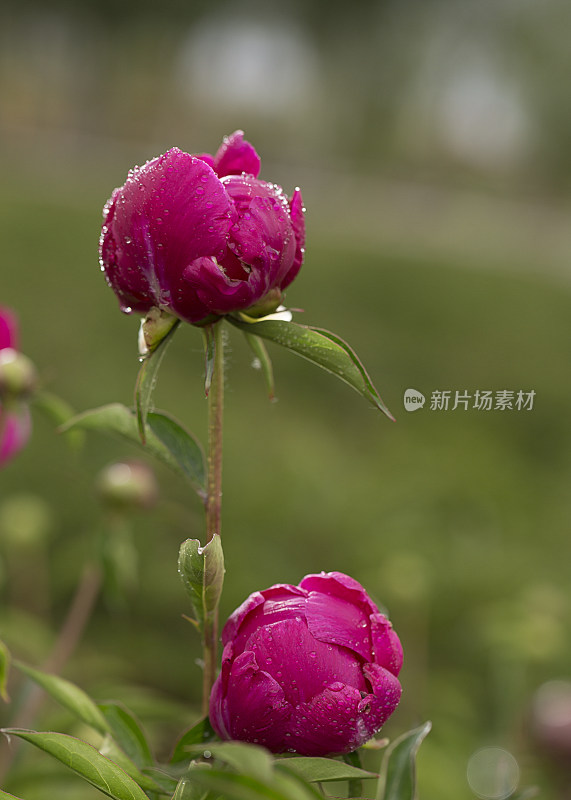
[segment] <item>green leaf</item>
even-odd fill
[[[87,725],[104,735],[109,732],[109,726],[104,716],[91,698],[81,689],[74,684],[58,676],[42,672],[17,661],[14,665],[32,680],[40,686],[54,699]]]
[[[36,407],[49,418],[52,423],[59,427],[63,425],[71,419],[75,415],[75,411],[65,400],[54,394],[41,390],[33,398],[34,407]],[[83,432],[76,430],[67,432],[66,437],[68,443],[71,449],[75,450],[79,450],[83,444],[84,436]]]
[[[266,749],[256,745],[232,741],[230,742],[215,742],[204,745],[194,745],[187,748],[188,752],[198,754],[208,752],[216,758],[222,761],[240,773],[249,775],[263,781],[272,781],[273,760],[271,755]]]
[[[7,691],[7,684],[11,661],[11,655],[7,646],[0,639],[0,697],[6,702],[11,702]]]
[[[169,415],[163,412],[149,412],[147,433],[149,437],[149,430],[168,451],[174,461],[193,486],[201,496],[205,496],[206,474],[205,458],[202,448],[197,440],[177,421]]]
[[[394,419],[378,393],[360,360],[350,346],[335,334],[324,330],[281,320],[249,322],[233,317],[228,317],[230,322],[247,333],[256,335],[274,342],[292,351],[338,377],[354,389],[392,420]]]
[[[204,789],[193,782],[186,777],[184,777],[179,782],[171,799],[172,800],[206,800],[209,794],[208,790]]]
[[[199,540],[193,539],[188,539],[183,542],[180,548],[178,566],[179,573],[190,599],[198,621],[200,625],[211,618],[217,607],[222,590],[224,575],[224,560],[220,536],[215,533],[209,543],[202,547]]]
[[[154,765],[152,754],[144,734],[136,718],[125,708],[117,703],[110,702],[97,705],[99,709],[105,718],[112,736],[128,757],[140,768]]]
[[[298,775],[310,782],[322,782],[348,780],[358,780],[379,777],[376,773],[352,766],[333,759],[321,757],[293,757],[289,758],[277,758],[274,763],[281,769],[285,769]]]
[[[0,789],[0,800],[22,800],[21,798],[17,798],[17,797],[4,791],[4,790]]]
[[[138,375],[135,388],[135,403],[137,414],[137,424],[141,441],[144,445],[146,441],[146,426],[147,418],[151,405],[152,393],[156,383],[159,368],[165,353],[168,344],[171,340],[180,322],[171,316],[168,323],[170,327],[167,331],[146,355],[142,357],[142,363]],[[147,324],[148,316],[143,325]]]
[[[189,760],[189,753],[186,748],[192,745],[207,743],[217,738],[208,718],[206,717],[198,722],[188,730],[184,732],[175,745],[170,761],[171,765]]]
[[[236,774],[216,769],[197,769],[191,772],[191,780],[196,784],[222,797],[226,800],[315,800],[316,794],[308,786],[307,788],[293,779],[289,780],[287,775],[276,775],[273,783],[266,783],[249,775]]]
[[[100,754],[108,758],[134,780],[143,790],[158,793],[162,793],[162,787],[151,777],[143,773],[137,766],[125,753],[111,736],[106,735],[99,749]]]
[[[148,414],[146,445],[142,445],[139,437],[136,416],[130,409],[120,403],[114,403],[84,412],[64,425],[60,430],[64,431],[74,428],[101,431],[115,435],[134,444],[164,463],[189,482],[202,499],[206,497],[205,484],[206,469],[204,456],[201,446],[192,435],[170,416],[161,412],[152,412]]]
[[[264,376],[270,401],[275,399],[275,387],[272,363],[264,343],[259,337],[248,332],[244,331],[245,338],[259,364]]]
[[[8,728],[1,731],[9,736],[16,736],[29,742],[58,760],[73,771],[113,800],[148,800],[147,796],[139,786],[117,765],[97,751],[92,745],[68,735],[52,732],[39,732]]]
[[[391,743],[384,755],[378,789],[377,800],[416,800],[416,769],[415,760],[420,745],[431,729],[431,722],[426,722],[425,724],[404,734]]]

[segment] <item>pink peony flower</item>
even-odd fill
[[[27,359],[17,352],[18,334],[16,317],[10,309],[0,307],[0,469],[27,444],[31,429],[30,414],[27,405],[17,396],[20,389],[27,391],[28,376],[32,380],[31,367]]]
[[[221,672],[214,685],[210,701],[210,720],[219,737],[259,743],[275,753],[288,751],[310,756],[319,756],[349,752],[359,747],[377,732],[396,708],[402,692],[397,676],[402,665],[402,648],[389,620],[382,614],[359,583],[345,574],[333,572],[307,575],[298,586],[279,584],[251,595],[229,618],[222,633],[224,648]]]
[[[104,210],[104,221],[100,242],[100,262],[108,283],[115,292],[124,311],[144,314],[155,306],[191,323],[245,309],[260,303],[272,310],[280,303],[283,291],[296,276],[302,263],[305,231],[301,194],[297,188],[289,200],[279,186],[258,179],[260,159],[240,130],[225,139],[215,156],[204,154],[195,157],[175,148],[131,171],[125,184],[114,191]]]

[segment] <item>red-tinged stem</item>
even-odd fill
[[[220,535],[221,528],[223,438],[224,374],[224,337],[221,320],[211,326],[207,336],[211,338],[214,348],[211,380],[208,395],[208,474],[206,508],[206,543],[210,542],[215,533]],[[202,633],[203,647],[203,687],[202,708],[204,716],[208,714],[209,700],[217,669],[218,607],[209,619],[205,619]]]
[[[222,469],[223,435],[224,377],[224,342],[221,320],[210,327],[210,334],[213,338],[214,348],[212,377],[208,397],[208,474],[206,512],[207,544],[215,534],[221,532]]]
[[[92,564],[87,564],[84,569],[64,621],[52,650],[42,667],[43,671],[57,675],[63,668],[75,650],[89,621],[100,592],[102,577],[100,569]],[[41,688],[34,686],[28,695],[25,702],[10,725],[16,728],[28,728],[33,722],[43,702],[45,694]],[[0,754],[0,783],[2,783],[16,756],[21,740],[13,740],[10,747],[6,746]]]

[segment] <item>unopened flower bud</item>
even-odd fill
[[[307,575],[298,586],[279,584],[251,595],[229,618],[222,633],[224,648],[221,672],[213,688],[210,701],[210,721],[221,738],[257,742],[275,753],[288,751],[310,756],[322,756],[353,751],[373,736],[395,710],[401,696],[401,686],[397,676],[402,665],[402,648],[389,620],[382,614],[359,583],[345,574],[333,572]]]
[[[25,399],[32,394],[37,386],[37,371],[31,360],[26,356],[11,348],[0,349],[0,398],[5,401]]]
[[[226,138],[216,154],[191,155],[175,148],[131,171],[124,185],[116,189],[106,205],[100,243],[100,265],[124,312],[145,314],[155,308],[193,324],[202,324],[209,319],[250,308],[261,301],[267,313],[279,304],[283,292],[296,277],[303,261],[305,235],[304,208],[299,188],[289,198],[279,186],[259,179],[260,160],[253,146],[245,140],[240,130]]]
[[[104,504],[111,509],[119,511],[144,510],[152,508],[156,503],[158,496],[158,486],[152,469],[142,462],[117,462],[108,466],[100,473],[97,483],[98,494]]]

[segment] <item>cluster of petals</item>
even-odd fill
[[[31,429],[30,413],[26,404],[3,397],[0,401],[0,469],[13,458],[27,443]],[[0,369],[3,364],[8,364],[18,357],[18,330],[16,317],[9,308],[0,307]]]
[[[124,185],[114,191],[105,207],[100,246],[100,264],[124,311],[146,314],[153,306],[193,324],[236,311],[248,309],[269,297],[279,304],[283,291],[296,276],[302,263],[305,232],[301,193],[297,188],[290,199],[279,186],[259,179],[260,160],[253,146],[245,140],[240,130],[225,139],[215,155],[192,155],[175,148],[131,171]]]
[[[359,583],[341,572],[307,575],[298,586],[279,584],[251,595],[229,618],[222,633],[224,648],[221,672],[213,688],[210,703],[210,720],[219,737],[258,743],[277,753],[289,751],[308,756],[321,756],[353,751],[373,736],[397,707],[402,688],[397,677],[402,665],[402,648],[389,620],[384,616]]]

